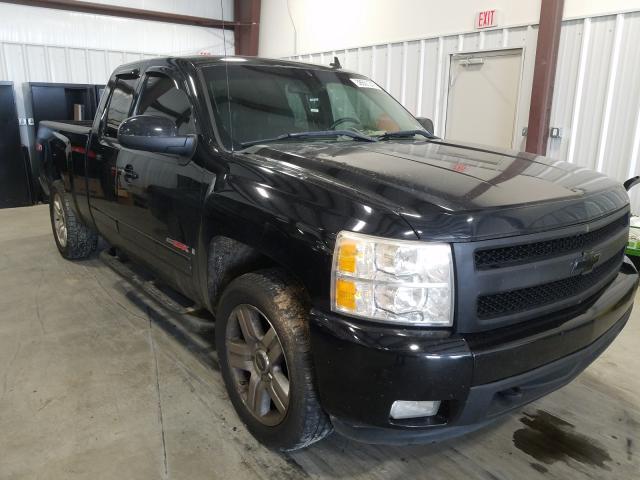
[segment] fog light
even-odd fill
[[[394,419],[403,419],[432,416],[436,414],[440,406],[441,401],[395,401],[392,405],[390,412],[390,417]]]

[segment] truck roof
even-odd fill
[[[175,63],[178,61],[186,61],[196,68],[237,62],[245,65],[264,66],[276,66],[296,68],[310,68],[331,71],[332,67],[315,64],[279,59],[245,56],[228,56],[220,55],[216,56],[202,55],[196,56],[170,56],[153,58],[132,62],[120,66],[115,70],[118,72],[130,70],[150,65],[162,65]]]

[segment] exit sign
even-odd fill
[[[475,29],[480,29],[494,27],[498,26],[498,11],[494,9],[479,12],[476,14],[475,25]]]

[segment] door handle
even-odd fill
[[[132,164],[128,164],[124,167],[123,171],[125,180],[130,181],[130,180],[134,180],[139,178],[139,176],[134,170]]]

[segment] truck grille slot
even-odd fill
[[[532,261],[536,261],[546,257],[558,256],[568,252],[583,250],[604,241],[613,234],[628,226],[628,215],[625,215],[611,223],[593,231],[576,235],[544,241],[498,248],[479,250],[474,253],[475,267],[480,270],[499,268]]]
[[[575,296],[593,287],[609,275],[618,270],[623,257],[624,249],[595,268],[591,272],[540,285],[488,295],[479,296],[477,300],[477,318],[482,319],[487,319],[512,314],[529,310]],[[595,233],[608,228],[605,227],[590,233]]]

